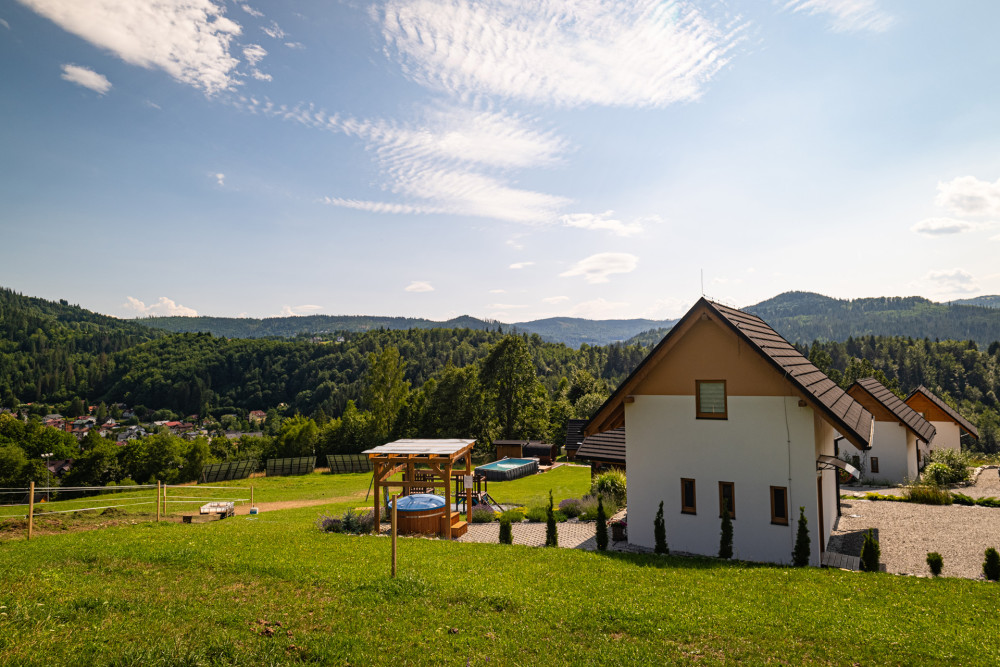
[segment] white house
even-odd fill
[[[703,298],[681,319],[589,421],[584,434],[589,436],[625,426],[629,542],[654,547],[654,517],[662,500],[668,541],[671,550],[716,556],[719,547],[721,510],[724,502],[733,514],[734,557],[747,560],[789,563],[794,546],[799,507],[803,507],[810,531],[813,566],[819,564],[837,515],[838,500],[834,466],[845,466],[834,456],[837,433],[861,451],[871,446],[873,417],[761,319]]]
[[[975,426],[922,384],[905,399],[905,403],[932,424],[936,430],[936,435],[930,443],[928,449],[948,449],[960,452],[961,446],[961,436],[963,432],[978,440],[978,431]]]
[[[895,483],[903,483],[917,480],[923,463],[920,448],[935,437],[935,427],[874,378],[866,378],[858,381],[848,389],[848,393],[873,415],[875,422],[875,438],[871,448],[864,456],[867,460],[865,477]]]

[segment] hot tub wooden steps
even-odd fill
[[[451,534],[452,538],[462,537],[468,531],[468,526],[467,522],[460,520],[460,513],[456,511],[452,511],[450,516],[451,526]]]

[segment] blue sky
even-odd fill
[[[740,307],[788,290],[810,290],[841,298],[919,294],[939,301],[1000,292],[1000,110],[999,3],[872,0],[757,0],[704,2],[497,0],[392,0],[387,2],[170,0],[0,0],[0,284],[31,295],[60,298],[112,315],[185,314],[262,317],[284,314],[388,314],[444,319],[462,314],[516,321],[559,315],[602,318],[679,316],[703,292]]]

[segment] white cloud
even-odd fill
[[[542,302],[549,304],[556,304],[570,300],[568,296],[553,296],[549,297],[542,298]]]
[[[106,77],[88,68],[71,64],[64,64],[62,67],[62,73],[61,78],[68,81],[89,89],[102,95],[111,89],[112,85]]]
[[[321,305],[305,304],[303,305],[294,306],[284,305],[282,308],[280,315],[285,317],[304,316],[323,309]]]
[[[264,73],[256,68],[252,68],[251,74],[255,79],[265,81],[271,81],[273,77],[269,74]]]
[[[225,184],[225,174],[221,173],[215,173],[214,176],[217,182],[217,186],[223,187]]]
[[[959,216],[984,218],[989,217],[1000,217],[1000,178],[994,184],[987,181],[980,180],[970,175],[956,178],[947,182],[939,182],[937,186],[938,194],[935,200],[935,204],[948,209]]]
[[[939,288],[939,291],[949,293],[969,293],[979,291],[980,287],[974,282],[974,276],[963,269],[956,268],[948,270],[937,270],[929,272],[926,277]]]
[[[599,214],[583,213],[562,215],[559,219],[565,226],[585,229],[609,231],[620,236],[632,236],[643,231],[645,222],[660,221],[657,216],[637,219],[630,222],[626,222],[613,218],[614,212],[610,210]]]
[[[595,284],[609,282],[609,277],[614,274],[629,273],[635,270],[638,264],[638,257],[628,253],[609,253],[596,254],[581,260],[568,270],[559,275],[563,277],[569,277],[582,276],[589,284]]]
[[[262,31],[270,37],[276,39],[281,39],[285,37],[286,33],[280,28],[276,22],[272,21],[270,27],[263,27]]]
[[[252,66],[256,66],[268,53],[264,48],[256,44],[250,44],[243,47],[242,51],[247,62]]]
[[[639,0],[630,4],[614,0],[584,0],[572,3],[553,0],[389,0],[382,16],[382,34],[408,75],[422,85],[460,96],[485,94],[560,106],[599,105],[661,108],[675,102],[697,99],[710,79],[727,63],[741,31],[739,26],[720,26],[687,1]]]
[[[265,16],[263,13],[253,8],[247,4],[243,4],[240,6],[243,11],[252,16],[258,18]]]
[[[527,304],[514,304],[496,303],[494,304],[489,304],[487,307],[491,309],[498,309],[503,311],[528,308]]]
[[[296,50],[305,49],[305,45],[300,42],[286,42],[284,43],[287,48]]]
[[[811,15],[824,14],[829,16],[832,20],[831,28],[837,32],[883,32],[889,29],[895,22],[895,18],[880,8],[877,0],[788,0],[783,6],[795,12],[804,11]]]
[[[488,293],[495,294],[501,294],[506,293],[506,289],[493,289],[488,291],[490,292]]]
[[[592,319],[604,319],[625,317],[628,316],[628,308],[630,304],[626,302],[619,302],[609,301],[603,298],[596,299],[583,302],[577,304],[565,311],[566,315],[572,317],[578,317]]]
[[[911,228],[912,232],[929,236],[937,236],[958,234],[973,230],[977,227],[972,223],[967,221],[950,218],[929,218],[919,222]]]
[[[530,261],[523,262],[513,263],[509,265],[509,269],[518,270],[531,266],[536,262]]]
[[[232,39],[241,32],[241,27],[224,15],[225,7],[210,0],[166,0],[138,3],[134,0],[19,0],[24,4],[69,32],[113,53],[127,63],[150,69],[158,67],[177,80],[212,94],[231,89],[236,85],[234,71],[239,61],[229,53]]]
[[[197,311],[191,308],[180,305],[166,297],[160,297],[156,303],[148,305],[132,296],[128,296],[126,302],[122,305],[126,310],[134,311],[137,315],[146,316],[183,316],[194,317],[198,315]]]
[[[0,19],[0,25],[9,30],[11,29],[9,23],[5,20],[1,18]]]
[[[423,281],[413,281],[403,290],[407,292],[421,293],[434,291],[434,288],[429,282]]]
[[[461,109],[428,110],[422,122],[406,126],[379,120],[361,120],[335,114],[331,115],[310,105],[287,106],[242,96],[238,103],[246,111],[360,138],[375,155],[387,182],[385,189],[405,200],[400,202],[378,202],[339,197],[326,197],[328,204],[384,213],[438,213],[489,218],[532,224],[552,222],[569,200],[560,196],[512,187],[503,176],[504,171],[557,164],[569,145],[553,133],[532,128],[533,121],[523,116]]]

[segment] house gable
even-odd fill
[[[929,443],[936,433],[936,428],[877,380],[873,378],[866,378],[856,382],[849,388],[848,393],[862,404],[874,415],[877,421],[902,423],[916,437]]]
[[[922,414],[927,421],[934,422],[952,422],[958,425],[962,430],[978,439],[978,430],[974,425],[955,411],[941,399],[928,389],[921,385],[910,394],[904,402],[915,411]]]

